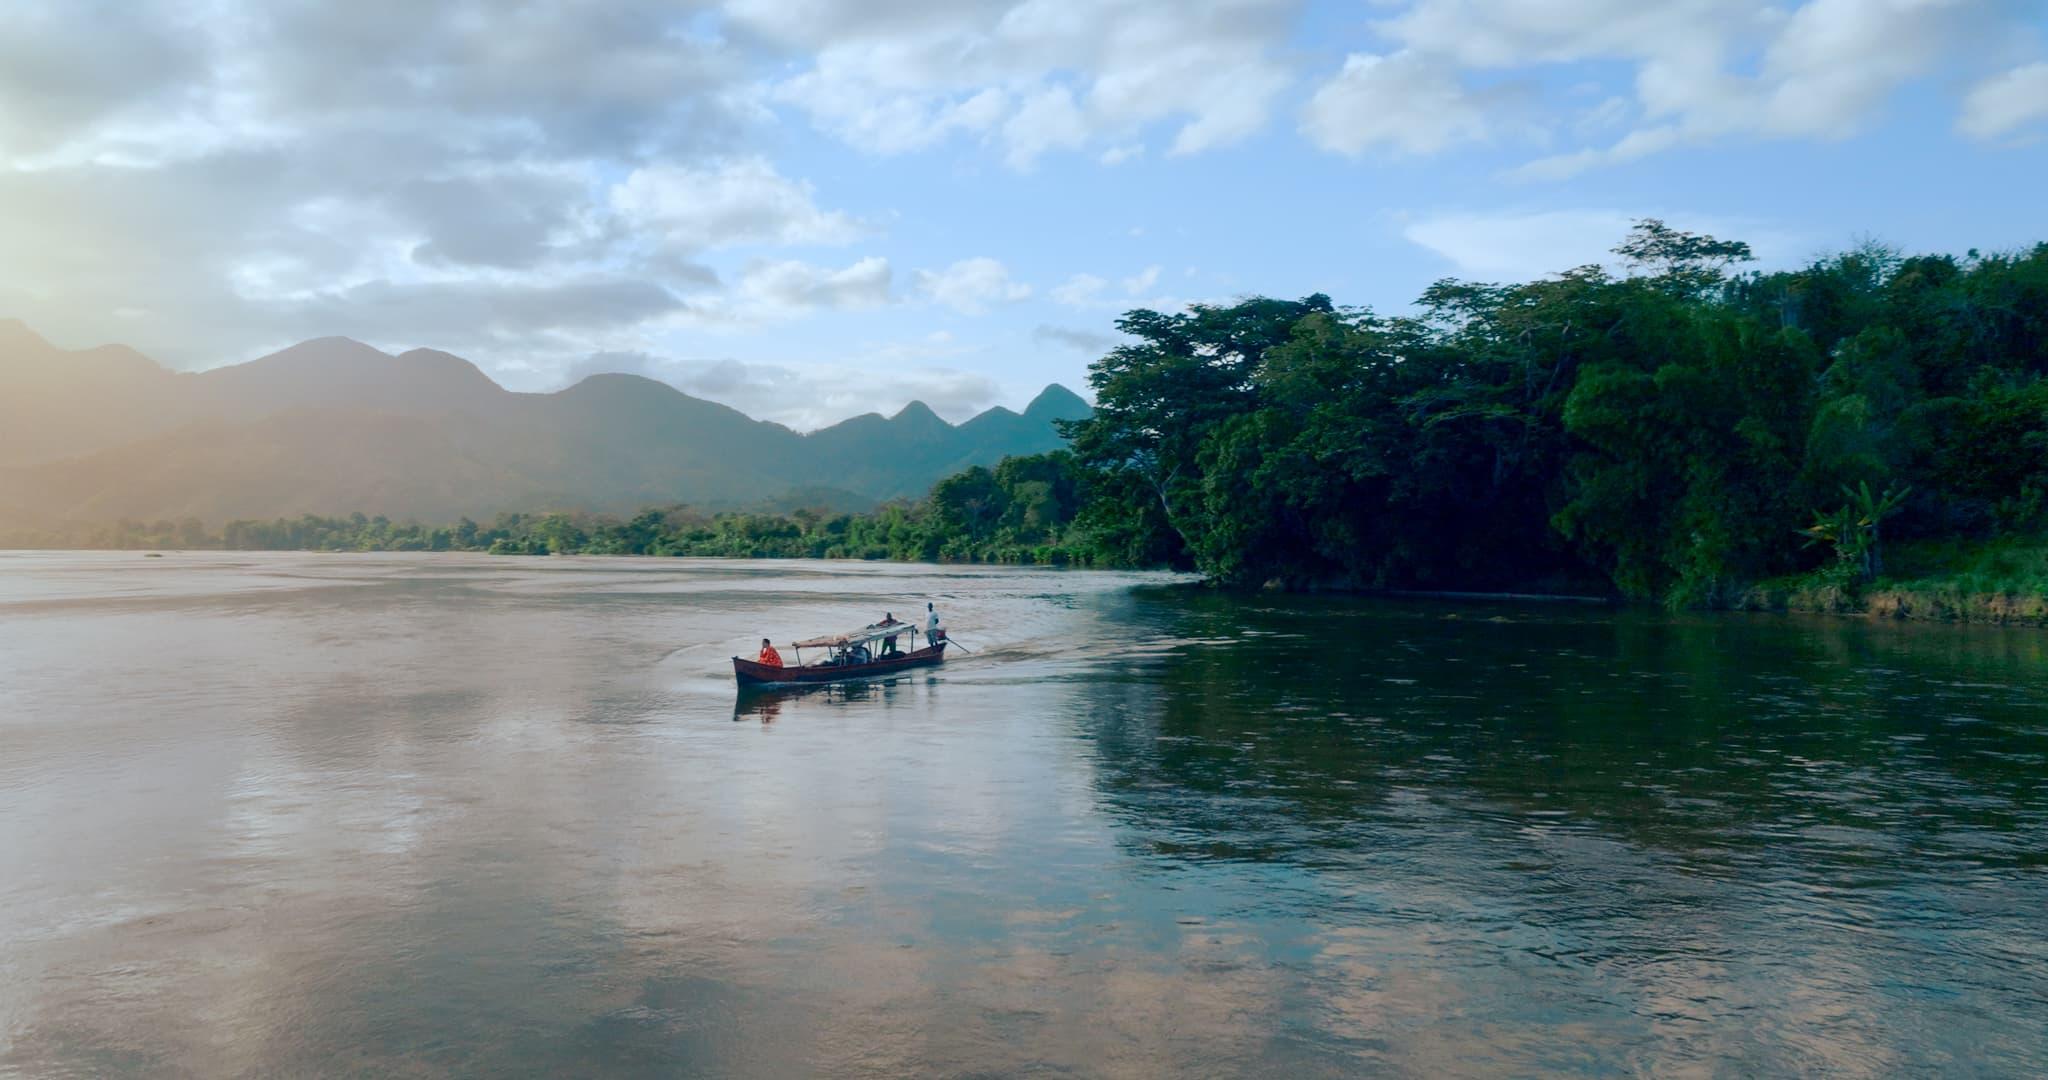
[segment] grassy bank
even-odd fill
[[[2048,626],[2048,538],[2011,538],[1988,542],[1946,541],[1902,545],[1888,552],[1887,571],[1874,582],[1859,585],[1842,567],[1829,567],[1807,574],[1776,579],[1748,588],[1735,605],[1746,610],[1790,611],[1867,615],[1871,617]]]

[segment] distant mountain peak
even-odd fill
[[[1023,416],[1033,419],[1074,419],[1086,417],[1092,412],[1092,407],[1077,394],[1060,384],[1055,383],[1049,385],[1036,396],[1025,409]]]
[[[891,419],[898,422],[908,421],[918,423],[936,422],[940,424],[947,424],[927,404],[920,400],[912,400],[899,410]]]
[[[242,366],[289,364],[321,364],[350,363],[391,359],[390,355],[355,339],[341,336],[330,336],[306,340],[269,354]]]
[[[451,373],[466,381],[480,384],[488,384],[494,391],[503,389],[471,361],[441,350],[426,348],[416,348],[400,354],[397,358],[400,362],[422,367],[430,367],[439,371]]]
[[[433,519],[531,509],[584,509],[623,513],[648,505],[750,506],[787,495],[792,505],[845,507],[924,495],[937,480],[962,469],[1060,448],[1065,441],[1051,421],[1089,414],[1085,401],[1062,387],[1048,387],[1031,405],[1030,416],[997,407],[955,426],[922,401],[910,401],[890,416],[872,412],[802,435],[639,374],[599,373],[554,393],[512,393],[460,356],[424,347],[393,355],[348,337],[321,337],[239,364],[175,375],[120,345],[73,351],[53,348],[15,319],[0,322],[0,507],[57,520],[198,516],[215,524],[234,518],[356,511]]]
[[[330,335],[307,339],[282,351],[291,351],[297,349],[326,349],[341,350],[353,353],[376,353],[380,355],[389,355],[357,339],[340,335]]]
[[[587,375],[558,393],[575,394],[613,393],[629,392],[634,393],[651,392],[664,395],[687,396],[668,383],[642,375],[625,372],[601,372]]]

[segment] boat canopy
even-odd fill
[[[871,624],[861,629],[842,634],[821,636],[792,643],[794,648],[847,647],[889,637],[917,633],[917,627],[910,622],[899,621],[890,625]]]

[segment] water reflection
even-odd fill
[[[775,722],[789,708],[799,715],[821,718],[832,716],[836,708],[894,700],[897,695],[914,692],[914,687],[933,685],[937,676],[920,672],[837,684],[799,685],[776,687],[741,687],[737,692],[733,709],[733,720],[757,720],[763,724]]]
[[[1396,1037],[1401,1009],[1452,1007],[1486,1017],[1488,1039],[1464,1047],[1458,1070],[1591,1069],[1625,1061],[1655,1073],[1711,1064],[1740,1071],[1823,1070],[1875,1076],[1956,1054],[2013,1068],[2039,1060],[2041,1035],[2024,1019],[2048,1001],[2036,907],[2048,900],[2040,852],[2048,831],[2048,727],[2040,641],[2006,633],[1781,620],[1668,619],[1539,611],[1239,602],[1166,593],[1143,618],[1156,639],[1204,644],[1244,628],[1234,647],[1176,647],[1111,696],[1095,685],[1076,729],[1092,743],[1101,796],[1126,827],[1121,843],[1155,871],[1230,882],[1250,866],[1307,870],[1249,901],[1265,920],[1297,919],[1317,946],[1315,966],[1344,973],[1328,1021],[1367,1043]],[[1554,1040],[1559,1025],[1581,1025],[1591,1043]]]
[[[2048,1060],[2044,857],[2048,835],[2048,634],[1775,619],[1672,619],[1602,611],[1224,597],[1104,575],[962,569],[647,561],[171,556],[140,579],[97,555],[0,562],[0,969],[0,1072],[93,1075],[393,1073],[831,1075],[1358,1075],[2039,1073]],[[735,697],[727,657],[769,632],[840,624],[932,595],[979,651],[932,672],[851,686]]]

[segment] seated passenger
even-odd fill
[[[872,658],[869,650],[866,645],[860,644],[853,647],[850,651],[850,662],[856,664],[862,664],[870,662]]]
[[[769,638],[763,638],[761,644],[761,648],[757,658],[757,662],[766,666],[779,668],[784,666],[783,661],[778,652],[772,645]]]

